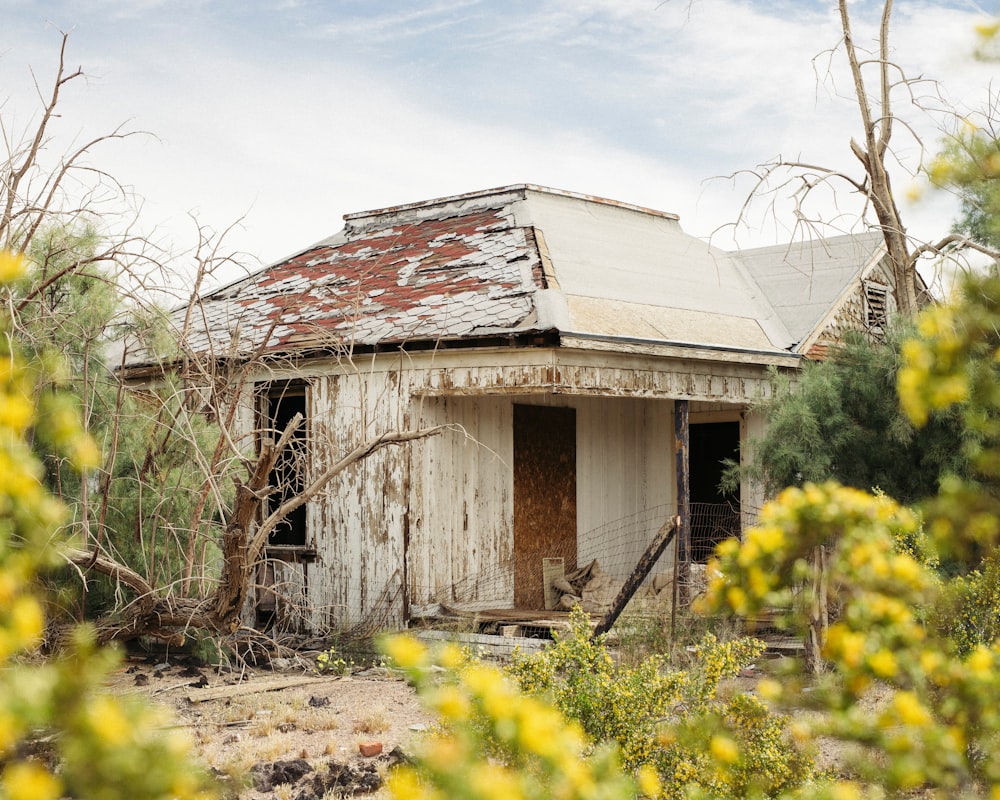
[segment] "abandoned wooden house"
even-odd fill
[[[272,535],[261,572],[257,611],[305,609],[297,622],[313,629],[353,625],[398,626],[445,608],[539,610],[552,606],[551,579],[596,560],[604,572],[621,582],[665,520],[690,503],[690,523],[656,568],[663,573],[677,560],[704,560],[716,540],[739,529],[740,517],[762,501],[748,485],[729,498],[718,494],[721,460],[739,457],[739,444],[761,431],[761,421],[748,407],[771,389],[770,369],[794,371],[805,357],[820,354],[848,328],[880,332],[894,301],[879,234],[854,235],[730,254],[683,233],[677,215],[533,185],[517,185],[349,215],[341,232],[255,274],[200,298],[188,337],[191,348],[221,359],[262,354],[242,426],[257,431],[280,429],[294,413],[304,414],[305,460],[286,459],[274,480],[286,497],[342,452],[380,432],[448,424],[440,435],[380,451],[339,476]],[[677,447],[687,437],[687,475]]]

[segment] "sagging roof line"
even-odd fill
[[[791,360],[797,362],[802,360],[802,354],[788,351],[784,352],[757,349],[679,341],[652,339],[636,337],[619,336],[585,333],[563,330],[560,336],[565,339],[577,339],[615,343],[656,347],[667,347],[683,349],[704,350],[723,353],[727,352],[753,356],[786,357]]]
[[[474,346],[501,341],[530,347],[531,337],[551,331],[587,341],[618,345],[723,353],[765,364],[789,359],[857,273],[858,263],[877,258],[871,237],[849,236],[827,242],[824,257],[841,268],[827,281],[803,281],[803,269],[794,261],[819,259],[817,245],[727,253],[683,232],[675,215],[615,201],[526,183],[345,215],[348,225],[338,234],[199,299],[199,317],[187,344],[206,358],[222,353],[246,357],[263,347],[269,357],[301,357],[303,353],[374,352]],[[132,367],[153,362],[153,355],[132,350]]]

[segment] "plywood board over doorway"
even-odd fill
[[[543,558],[563,558],[567,569],[575,569],[577,524],[576,499],[576,414],[573,408],[514,405],[514,604],[519,609],[544,609]]]

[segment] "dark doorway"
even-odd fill
[[[514,602],[517,609],[544,609],[543,559],[562,557],[567,571],[576,568],[576,414],[573,408],[515,405],[513,445],[514,473]]]
[[[690,425],[689,461],[690,465],[691,537],[691,560],[704,563],[712,554],[717,543],[740,532],[740,491],[729,494],[722,493],[720,486],[725,460],[739,461],[740,424],[736,421],[731,422],[699,423]]]

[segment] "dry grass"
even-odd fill
[[[369,712],[362,717],[354,720],[352,729],[355,734],[373,734],[385,732],[391,726],[384,708],[380,707]]]

